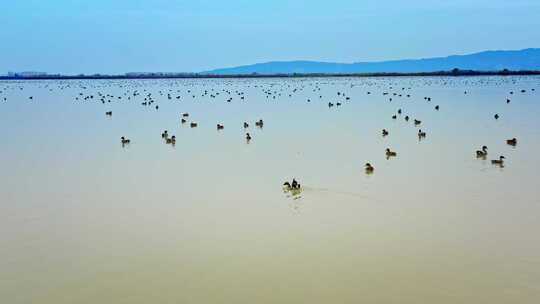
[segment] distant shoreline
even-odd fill
[[[450,71],[427,72],[405,73],[341,73],[337,74],[333,73],[308,73],[278,74],[229,74],[225,75],[213,74],[172,74],[152,73],[137,75],[50,75],[28,76],[0,76],[0,80],[120,80],[143,79],[231,79],[238,78],[242,79],[249,78],[291,78],[342,77],[427,77],[432,76],[449,77],[472,76],[531,76],[540,75],[540,70],[512,71],[508,70],[496,71],[485,71],[463,70],[454,69]]]

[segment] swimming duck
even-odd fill
[[[409,121],[409,116],[405,116],[405,121]]]
[[[504,158],[504,156],[500,156],[498,160],[491,160],[491,163],[495,165],[503,165],[504,163],[505,156]]]
[[[109,111],[105,113],[107,116],[112,116],[112,111]]]
[[[510,98],[509,100],[508,98],[506,101],[507,104],[511,102]]]
[[[184,113],[183,112],[182,117],[189,117],[189,113]]]
[[[420,129],[418,132],[418,137],[421,138],[425,138],[426,136],[426,132],[424,132]]]
[[[190,127],[193,128],[197,127],[199,125],[197,123],[193,122],[191,124],[190,122]]]
[[[506,140],[506,142],[508,145],[515,146],[517,145],[517,139],[515,138],[510,139]]]
[[[176,138],[174,135],[170,138],[166,138],[166,143],[169,144],[173,144],[173,146],[176,142]]]
[[[186,119],[182,118],[181,121],[182,124],[184,124],[188,121]]]
[[[397,156],[397,153],[393,151],[391,151],[388,147],[386,150],[386,155],[389,159],[389,157],[393,157]]]
[[[224,129],[224,126],[220,124],[217,124],[217,130],[221,130]]]
[[[416,119],[414,121],[414,125],[417,126],[421,124],[421,121]]]
[[[500,116],[497,114],[495,114],[494,117],[496,120],[499,119]]]
[[[402,114],[402,110],[400,109],[398,109],[397,113],[400,114]]]
[[[393,115],[392,118],[393,119],[397,119],[397,115]]]
[[[129,144],[130,142],[130,140],[125,138],[123,135],[121,138],[121,143],[124,144]]]
[[[385,129],[383,129],[382,132],[382,136],[384,137],[389,135],[389,132]]]
[[[481,150],[477,150],[476,152],[476,156],[479,157],[483,157],[487,156],[488,152],[486,151],[488,150],[487,146],[482,146],[482,149]]]
[[[436,105],[435,107],[435,111],[436,109],[438,111],[439,109],[439,105]]]
[[[365,171],[367,174],[371,174],[373,173],[375,168],[369,163],[366,163],[365,166]]]

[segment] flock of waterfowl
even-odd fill
[[[246,91],[240,89],[232,90],[224,88],[220,89],[206,88],[199,93],[193,88],[179,90],[174,82],[167,90],[162,88],[155,92],[143,86],[137,86],[138,82],[128,83],[112,83],[124,91],[119,94],[103,93],[104,87],[88,83],[60,82],[56,89],[73,89],[77,88],[82,90],[74,98],[74,102],[99,102],[106,105],[113,102],[132,101],[138,101],[142,107],[151,107],[156,110],[160,110],[159,103],[165,99],[174,102],[179,102],[189,99],[195,100],[199,97],[214,100],[221,100],[227,103],[235,101],[247,103]],[[280,82],[262,83],[256,82],[245,84],[246,88],[250,87],[259,90],[267,100],[274,100],[278,97],[287,97],[292,98],[299,92],[308,92],[315,95],[321,100],[326,99],[326,104],[329,109],[341,107],[352,101],[350,94],[342,90],[337,91],[334,97],[322,97],[321,88],[324,81],[320,80],[312,82],[308,85],[302,82],[293,83],[289,82],[278,83]],[[427,132],[419,128],[424,125],[420,118],[413,118],[411,114],[407,114],[400,107],[390,118],[396,121],[401,116],[405,122],[412,121],[413,126],[418,128],[417,137],[420,142],[427,137]],[[395,88],[389,85],[382,92],[382,96],[386,96],[388,102],[392,102],[398,98],[413,98],[410,87]],[[199,122],[190,119],[190,113],[184,112],[179,115],[179,125],[187,125],[191,128],[198,128]],[[23,86],[18,83],[4,83],[4,88],[0,88],[0,99],[7,103],[7,97],[2,96],[7,90],[18,88],[23,91]],[[175,146],[177,139],[176,135],[170,134],[168,130],[164,130],[160,135],[165,144]],[[288,191],[301,189],[301,184],[294,178],[291,182],[287,181],[282,185]],[[248,144],[254,139],[248,129],[251,125],[248,121],[238,123],[243,126],[245,139]],[[484,145],[476,153],[477,158],[484,159],[488,157],[488,147]],[[387,159],[398,157],[398,153],[389,147],[383,152]],[[375,166],[370,162],[366,162],[364,166],[365,173],[369,175],[374,174]],[[505,156],[502,155],[490,161],[493,165],[504,166]],[[127,146],[133,141],[125,135],[120,138],[121,146]],[[506,144],[515,147],[517,143],[517,138],[506,139]],[[263,119],[259,119],[254,122],[255,127],[262,129],[264,125]],[[384,128],[381,133],[383,137],[391,137],[390,129]],[[225,125],[218,121],[215,125],[217,131],[225,130]],[[435,98],[431,96],[424,96],[424,101],[429,103]],[[107,110],[104,114],[110,118],[113,114],[112,110]],[[441,111],[441,107],[437,104],[431,108],[437,111]],[[48,83],[42,86],[52,91],[52,85]],[[492,116],[497,120],[501,118],[501,114],[497,113]],[[311,96],[305,100],[310,104],[315,98]],[[506,98],[506,104],[510,104],[512,99]],[[34,102],[34,96],[28,96],[29,100]],[[372,91],[367,91],[365,95],[371,95]],[[352,82],[348,88],[352,88],[355,86]],[[528,91],[523,89],[518,92],[525,93]],[[514,95],[514,91],[509,91],[509,95]],[[463,94],[469,94],[466,90]],[[535,91],[534,87],[531,91]]]

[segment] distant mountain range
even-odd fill
[[[339,63],[308,61],[278,61],[207,71],[200,74],[228,75],[251,74],[292,74],[297,73],[301,74],[318,73],[338,74],[349,73],[406,73],[427,72],[448,71],[453,69],[483,71],[498,71],[506,69],[515,71],[526,70],[540,70],[540,49],[535,48],[521,50],[507,51],[488,51],[466,55],[457,55],[445,57],[371,62]]]

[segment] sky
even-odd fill
[[[76,74],[140,72],[193,72],[269,61],[308,60],[339,62],[377,61],[395,59],[421,58],[473,53],[478,51],[520,49],[540,46],[540,0],[315,0],[305,1],[283,0],[201,0],[195,1],[173,0],[0,0],[0,75],[12,71],[42,71],[52,73]]]

